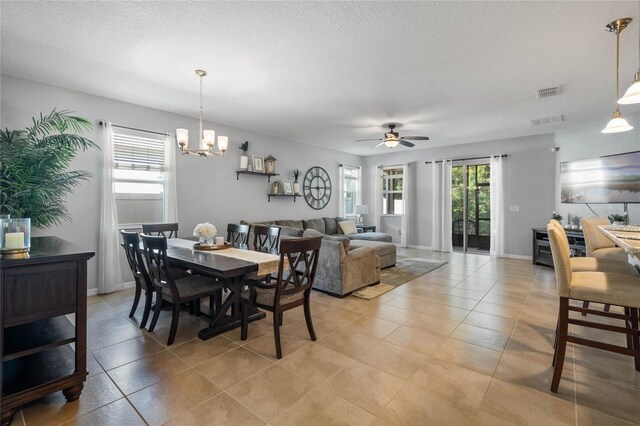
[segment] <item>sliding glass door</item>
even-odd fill
[[[463,163],[452,166],[452,189],[451,193],[452,205],[452,238],[454,250],[468,251],[473,250],[489,251],[490,247],[490,165],[481,163],[467,164]]]

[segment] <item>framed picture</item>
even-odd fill
[[[283,180],[282,183],[283,187],[283,191],[284,195],[294,195],[293,185],[292,181],[288,180]]]
[[[253,171],[257,173],[263,173],[265,172],[264,167],[264,158],[261,156],[252,155],[252,159],[253,167]]]

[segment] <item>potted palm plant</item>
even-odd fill
[[[93,142],[79,134],[92,128],[92,124],[86,119],[74,116],[68,111],[58,111],[54,109],[51,113],[33,118],[31,125],[23,130],[0,129],[0,213],[10,215],[15,218],[30,218],[32,227],[45,228],[70,219],[65,203],[65,199],[72,189],[93,176],[89,172],[80,170],[67,170],[70,164],[80,150],[84,151],[94,148],[100,148]]]

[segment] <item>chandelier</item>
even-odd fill
[[[200,104],[199,127],[199,145],[196,149],[188,147],[189,139],[189,133],[187,129],[181,128],[176,129],[176,139],[180,149],[183,154],[199,155],[203,157],[216,156],[223,156],[228,146],[228,137],[219,135],[217,139],[219,151],[215,151],[214,147],[216,141],[215,130],[203,130],[203,123],[202,90],[202,78],[208,75],[206,71],[197,69],[195,72],[200,78]]]
[[[633,128],[622,116],[618,106],[619,92],[619,77],[620,47],[620,34],[628,25],[632,20],[632,18],[621,18],[608,24],[605,28],[608,31],[616,34],[616,108],[612,118],[601,132],[604,133],[618,133],[632,130]]]

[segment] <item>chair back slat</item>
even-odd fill
[[[253,240],[254,250],[259,251],[277,254],[280,237],[280,232],[281,228],[277,226],[273,226],[253,225],[254,241]]]
[[[147,235],[158,236],[162,236],[168,238],[178,238],[178,223],[157,223],[155,224],[143,224],[142,227],[143,233]]]
[[[280,243],[280,260],[275,299],[276,301],[285,296],[305,291],[310,290],[313,284],[315,278],[318,262],[318,257],[322,239],[321,235],[320,237],[283,239]],[[288,265],[285,271],[285,259],[287,260]]]
[[[227,229],[227,241],[231,244],[236,248],[248,249],[249,236],[250,226],[245,224],[228,224]]]
[[[127,260],[135,280],[138,281],[144,290],[149,290],[153,287],[139,247],[140,241],[137,232],[130,232],[122,230],[120,231],[123,238],[123,242],[122,247],[124,248]]]
[[[179,299],[179,294],[174,282],[169,273],[168,267],[167,250],[167,239],[163,236],[153,236],[142,234],[140,237],[143,243],[145,259],[148,267],[148,272],[154,286],[160,290],[162,288],[169,288],[174,299],[175,300]]]

